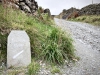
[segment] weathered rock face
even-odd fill
[[[67,10],[65,9],[64,8],[63,13],[69,14],[76,11],[79,11],[79,9],[73,8],[73,7]]]
[[[62,13],[59,14],[59,17],[63,19],[65,19],[71,17],[75,17],[77,13],[79,10],[80,9],[73,8],[73,7],[67,10],[65,8],[62,12]]]
[[[99,15],[100,13],[100,3],[98,4],[91,4],[85,7],[84,7],[79,11],[79,15]]]
[[[15,1],[11,0],[5,0],[10,2],[9,3],[10,5],[15,7],[16,8],[22,9],[21,10],[26,12],[29,13],[33,13],[38,9],[38,5],[36,1],[34,0],[13,0]],[[14,4],[15,4],[15,5],[14,6]]]
[[[19,0],[19,2],[17,4],[21,10],[22,10],[26,12],[33,13],[38,9],[38,5],[36,1],[34,0]]]

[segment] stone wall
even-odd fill
[[[6,0],[8,4],[9,5],[15,8],[18,8],[25,12],[29,13],[33,13],[38,9],[38,5],[36,1],[34,0]]]

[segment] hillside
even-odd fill
[[[100,15],[100,3],[96,4],[91,4],[84,7],[79,11],[79,15]]]
[[[75,18],[79,16],[86,15],[100,15],[100,3],[96,4],[91,4],[84,7],[80,9],[74,8],[73,7],[67,10],[66,9],[61,12],[58,16],[60,18],[64,19]]]
[[[27,14],[23,12],[18,9],[13,9],[9,7],[7,7],[7,9],[2,6],[2,4],[0,4],[0,74],[9,75],[17,75],[15,74],[21,75],[23,73],[25,75],[27,73],[29,75],[36,75],[39,71],[40,75],[41,75],[42,71],[41,70],[41,63],[48,62],[46,63],[60,65],[65,63],[65,60],[69,62],[71,61],[75,61],[76,57],[74,53],[75,49],[74,49],[71,37],[67,34],[61,31],[60,30],[60,29],[55,26],[53,21],[49,16],[48,14],[41,14],[39,9],[38,8],[37,15],[38,16],[35,16],[31,14]],[[16,70],[13,66],[9,69],[6,68],[7,52],[7,38],[11,30],[25,30],[29,36],[30,38],[31,48],[32,62],[28,67],[23,69],[19,68]],[[51,69],[55,67],[55,66],[53,67],[51,66],[50,74],[53,70]],[[54,72],[55,74],[55,70],[54,68]],[[47,67],[49,66],[44,66]]]

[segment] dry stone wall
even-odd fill
[[[38,8],[38,3],[34,0],[6,0],[8,4],[9,5],[13,7],[18,8],[25,12],[32,13],[34,13]],[[3,0],[0,0],[1,1]]]

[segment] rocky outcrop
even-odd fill
[[[23,11],[29,13],[33,13],[38,9],[38,5],[36,1],[34,0],[5,0],[10,2],[8,2],[10,6],[21,9]]]
[[[65,8],[62,12],[62,13],[59,14],[59,18],[65,19],[78,16],[78,13],[79,9],[73,8],[73,7],[67,10]]]
[[[67,10],[65,9],[56,17],[63,19],[75,18],[82,15],[100,15],[100,3],[97,4],[91,4],[87,6],[86,6],[79,10],[80,9],[73,8],[73,7]]]
[[[18,7],[19,5],[20,9],[26,12],[33,13],[38,9],[38,5],[36,1],[34,0],[21,0],[23,1],[19,1]]]
[[[59,18],[64,19],[75,18],[82,15],[100,15],[100,3],[96,4],[91,4],[87,6],[86,6],[79,10],[79,9],[73,8],[67,9],[69,10],[64,9],[58,16]]]
[[[91,4],[85,7],[84,7],[79,11],[79,15],[99,15],[100,13],[100,3],[98,4]]]

